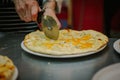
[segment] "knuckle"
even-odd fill
[[[17,12],[20,12],[24,10],[24,7],[18,7],[17,10]]]
[[[27,7],[31,6],[30,5],[29,2],[26,2],[25,5]]]

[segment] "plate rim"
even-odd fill
[[[93,52],[82,53],[78,54],[72,54],[68,55],[70,54],[66,55],[57,55],[43,54],[38,52],[34,52],[28,49],[24,46],[23,41],[21,43],[21,48],[28,53],[33,55],[45,57],[54,58],[69,58],[80,57],[89,55],[94,54],[103,50],[107,45],[108,44],[105,45],[95,52],[91,51]]]
[[[16,80],[18,76],[18,70],[16,66],[15,65],[15,70],[11,78],[11,80]]]
[[[120,43],[120,39],[118,39],[114,42],[113,46],[114,50],[119,53],[120,53],[120,52],[116,47],[118,44],[119,41]]]
[[[100,80],[99,76],[101,75],[105,75],[101,73],[105,72],[109,73],[108,70],[111,71],[111,67],[113,70],[114,68],[115,67],[119,65],[120,67],[120,63],[114,63],[112,64],[107,66],[99,70],[93,75],[92,80]]]

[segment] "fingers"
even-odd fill
[[[32,4],[31,11],[31,13],[32,21],[36,21],[37,19],[38,11],[40,11],[39,5],[35,2]]]
[[[41,11],[41,7],[40,9],[38,2],[35,0],[14,0],[14,5],[15,3],[16,10],[18,14],[21,19],[22,20],[26,22],[35,21],[37,21],[37,16],[39,11]],[[55,7],[55,3],[53,2],[49,2],[49,5],[48,2],[45,6],[45,11],[44,15],[48,15],[53,17],[56,21],[58,26],[59,26],[60,29],[61,25],[61,24],[56,16],[54,9]]]
[[[49,8],[46,8],[45,11],[44,15],[48,15],[54,18],[59,28],[61,28],[61,24],[59,20],[56,15],[54,10]]]
[[[24,12],[25,14],[24,9],[24,4],[23,4],[18,0],[14,0],[16,11],[21,19],[22,20],[24,20]]]
[[[61,28],[61,24],[57,17],[53,18],[55,19],[59,28]]]
[[[24,21],[27,22],[31,21],[32,20],[31,13],[31,9],[30,11],[31,7],[28,5],[30,4],[25,4],[25,6],[24,11],[25,9],[24,17]]]
[[[37,1],[35,0],[28,0],[30,1],[26,0],[14,0],[15,5],[16,9],[16,11],[18,14],[20,18],[20,19],[26,22],[35,21],[37,20],[37,15],[39,10],[40,11],[41,10]]]

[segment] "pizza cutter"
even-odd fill
[[[41,27],[46,36],[51,39],[56,40],[58,39],[59,35],[59,27],[58,27],[56,22],[51,16],[45,15],[44,17],[43,13],[46,11],[44,10],[42,10],[42,11],[38,13],[37,23],[42,25],[41,26]]]

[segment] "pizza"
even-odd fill
[[[69,29],[64,29],[59,31],[59,38],[57,40],[53,40],[46,37],[43,31],[36,30],[36,31],[26,34],[24,39],[23,42],[24,46],[28,49],[34,52],[43,53],[41,54],[57,55],[71,55],[84,53],[91,52],[95,52],[106,45],[108,42],[108,37],[102,33],[94,30],[84,30],[80,31]]]
[[[12,77],[14,73],[15,69],[15,67],[11,59],[6,56],[4,56],[0,55],[0,80],[11,80]]]

